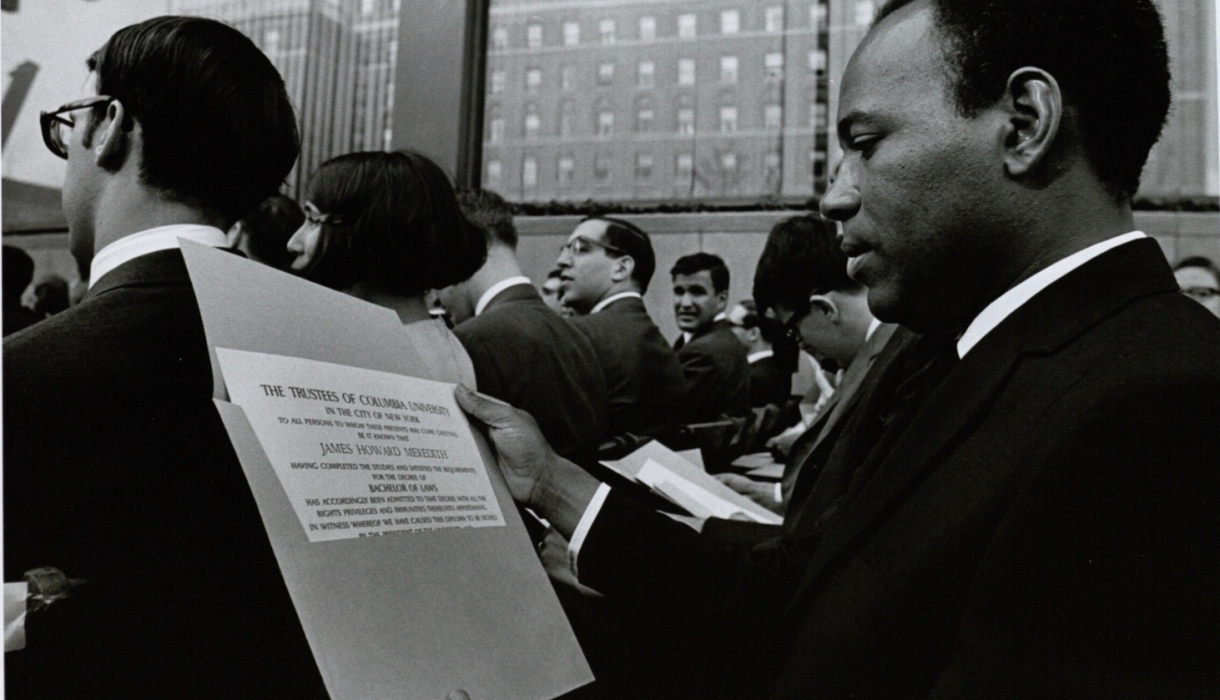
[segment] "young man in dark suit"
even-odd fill
[[[88,59],[93,94],[43,115],[44,139],[52,152],[68,161],[63,196],[71,252],[90,274],[91,287],[77,306],[4,341],[5,581],[18,581],[31,569],[50,566],[84,583],[67,598],[28,612],[25,649],[7,654],[9,697],[325,697],[325,690],[276,562],[254,500],[211,399],[213,382],[202,322],[178,243],[183,239],[223,248],[226,228],[278,189],[295,161],[300,143],[292,108],[277,70],[250,40],[229,26],[201,18],[161,17],[122,29]]]
[[[778,323],[759,314],[753,300],[746,299],[739,302],[731,309],[726,318],[735,336],[746,350],[750,374],[749,382],[750,408],[762,408],[768,405],[782,407],[792,396],[791,388],[795,362],[787,362],[775,354],[773,343],[782,331]]]
[[[487,261],[469,280],[439,291],[441,301],[456,324],[454,331],[471,357],[480,391],[527,411],[537,420],[549,443],[565,458],[586,466],[595,462],[600,441],[611,436],[605,428],[608,405],[606,386],[593,344],[569,322],[549,308],[522,272],[516,256],[517,233],[508,204],[496,193],[485,190],[463,190],[458,193],[464,215],[486,232],[489,243]]]
[[[689,423],[712,422],[724,416],[744,415],[749,409],[749,366],[744,349],[733,333],[731,325],[725,317],[730,278],[728,269],[723,260],[716,255],[700,252],[680,258],[671,270],[675,319],[681,333],[674,344],[687,383],[685,421]]]
[[[491,426],[511,488],[568,536],[578,580],[605,593],[700,609],[755,655],[705,670],[722,680],[710,690],[785,698],[1204,697],[1220,686],[1220,557],[1220,471],[1215,468],[1220,446],[1220,322],[1179,292],[1159,245],[1134,229],[1131,207],[1141,168],[1168,112],[1170,83],[1163,28],[1152,0],[894,0],[885,5],[844,72],[837,129],[846,156],[820,208],[840,223],[850,274],[868,287],[869,306],[878,317],[924,333],[888,363],[832,450],[794,532],[766,554],[722,550],[590,480],[574,481],[520,416],[463,391],[458,398]]]
[[[629,221],[605,217],[589,217],[572,231],[556,263],[560,271],[563,303],[578,313],[571,321],[591,339],[604,375],[609,396],[609,431],[611,435],[663,436],[675,431],[681,419],[685,389],[682,371],[676,356],[648,314],[642,299],[655,270],[655,257],[648,235]]]

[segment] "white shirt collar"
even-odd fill
[[[107,245],[94,256],[90,269],[89,282],[90,289],[103,276],[125,263],[142,256],[161,251],[180,248],[179,239],[184,239],[214,247],[227,247],[227,239],[224,232],[215,227],[192,224],[175,224],[145,230],[125,236]]]
[[[522,276],[514,276],[500,281],[493,285],[482,294],[474,308],[474,315],[477,316],[481,314],[489,303],[501,292],[510,287],[521,285],[532,285],[531,281],[528,277]]]
[[[760,360],[772,357],[774,353],[772,349],[765,349],[767,350],[762,350],[749,354],[747,357],[748,364],[753,364]]]
[[[1132,231],[1092,245],[1054,263],[1013,287],[989,304],[971,323],[958,341],[957,348],[959,357],[963,357],[989,333],[1009,316],[1044,289],[1092,259],[1120,245],[1146,237],[1142,231]]]
[[[865,342],[867,342],[874,334],[878,328],[882,325],[880,320],[873,318],[870,322],[868,327],[866,331]]]
[[[597,313],[613,302],[625,298],[638,298],[642,299],[642,295],[634,291],[624,291],[612,295],[603,299],[599,302],[591,309],[590,314]]]
[[[718,312],[713,318],[711,323],[727,320],[727,314],[724,312]],[[681,333],[684,343],[690,342],[693,337],[694,333],[689,331],[684,331]]]

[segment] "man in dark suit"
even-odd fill
[[[776,322],[759,314],[753,299],[745,299],[736,304],[726,317],[734,334],[747,352],[747,361],[750,369],[749,382],[750,408],[761,408],[768,405],[783,406],[792,396],[791,388],[795,365],[776,355],[773,344],[781,330]]]
[[[676,356],[648,314],[642,299],[655,270],[655,257],[648,235],[629,221],[605,217],[589,217],[572,231],[556,263],[561,272],[563,302],[579,314],[571,321],[591,340],[604,375],[609,396],[609,434],[616,436],[628,433],[643,436],[658,436],[673,433],[681,418],[685,389],[682,371]]]
[[[511,411],[460,391],[459,399],[492,426],[510,486],[570,538],[578,579],[606,593],[701,610],[753,654],[734,665],[707,665],[715,690],[785,698],[1204,697],[1220,686],[1220,558],[1220,472],[1214,465],[1220,446],[1220,322],[1180,294],[1159,246],[1134,229],[1131,207],[1141,168],[1168,112],[1170,82],[1163,30],[1151,0],[1056,0],[895,0],[885,5],[844,72],[838,129],[845,160],[820,207],[841,225],[851,276],[868,286],[868,303],[877,316],[925,334],[892,355],[888,348],[876,362],[884,367],[832,450],[794,532],[765,553],[719,549],[596,483],[569,480],[534,432]]]
[[[489,246],[486,263],[469,280],[440,291],[439,297],[456,324],[454,331],[471,357],[480,391],[529,412],[537,421],[550,444],[564,457],[585,466],[595,462],[600,441],[610,436],[606,431],[607,391],[592,342],[561,316],[548,308],[521,269],[516,256],[517,234],[508,204],[496,193],[485,190],[463,190],[458,192],[463,214],[487,233]]]
[[[744,350],[724,315],[730,280],[729,271],[721,257],[702,252],[679,258],[671,271],[675,320],[681,333],[674,344],[686,383],[686,407],[684,418],[687,423],[713,422],[721,417],[746,414],[749,408],[749,364]]]
[[[212,376],[202,323],[181,253],[180,238],[222,248],[227,227],[277,189],[298,156],[298,134],[290,102],[275,67],[249,39],[226,25],[200,18],[161,17],[120,30],[88,60],[95,96],[69,103],[43,120],[44,138],[52,152],[68,161],[63,194],[71,252],[90,273],[91,287],[79,305],[4,341],[4,431],[5,581],[20,581],[27,570],[51,566],[84,583],[66,599],[30,609],[26,622],[27,647],[6,655],[9,697],[325,697],[325,691],[242,470],[212,403]]]

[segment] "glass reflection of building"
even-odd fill
[[[229,23],[250,37],[269,57],[282,74],[298,116],[302,140],[301,158],[289,177],[289,189],[299,196],[309,174],[328,158],[356,150],[385,150],[390,148],[398,31],[401,0],[171,0],[171,13],[213,17]]]

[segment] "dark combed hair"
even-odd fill
[[[1210,271],[1220,282],[1220,270],[1214,262],[1208,258],[1203,256],[1191,256],[1182,259],[1172,267],[1174,271],[1180,270],[1186,268],[1201,268]]]
[[[847,257],[840,248],[835,224],[816,214],[807,214],[778,221],[770,232],[756,268],[752,295],[758,308],[764,312],[779,305],[791,310],[800,310],[807,307],[810,295],[832,291],[857,290],[862,286],[847,275]]]
[[[602,236],[603,242],[620,250],[634,260],[632,278],[640,289],[640,293],[646,293],[656,268],[656,258],[648,234],[634,224],[625,220],[606,216],[591,216],[581,221],[595,220],[607,222],[608,226]],[[612,257],[618,257],[618,253],[607,249],[606,254]]]
[[[308,199],[319,211],[337,219],[339,223],[323,224],[316,251],[309,267],[302,275],[332,289],[343,290],[362,283],[376,290],[410,296],[456,284],[469,278],[485,263],[488,242],[482,230],[463,216],[449,178],[441,167],[421,154],[408,151],[394,152],[359,152],[339,156],[324,163],[309,181]]]
[[[757,305],[753,299],[745,299],[738,302],[747,312],[740,322],[742,327],[748,329],[759,328],[762,339],[769,343],[774,344],[781,335],[782,326],[778,322],[759,313]]]
[[[141,182],[166,197],[218,215],[230,225],[278,190],[297,158],[300,140],[293,109],[278,71],[253,42],[233,27],[205,18],[164,16],[121,29],[87,61],[89,69],[97,74],[97,93],[121,101],[128,117],[141,126],[143,145],[140,169]],[[132,129],[133,123],[126,119],[123,128]],[[107,105],[100,105],[96,114],[103,114]]]
[[[492,190],[465,188],[458,188],[457,199],[460,207],[466,218],[484,230],[490,242],[498,242],[515,250],[518,243],[518,233],[514,224],[512,207],[502,196]]]
[[[296,231],[301,227],[305,220],[304,214],[295,200],[283,194],[277,194],[266,199],[239,221],[242,226],[242,236],[246,239],[251,258],[281,270],[286,270],[290,267],[292,255],[287,249],[287,243]]]
[[[1020,67],[1033,66],[1049,72],[1059,83],[1066,105],[1074,111],[1085,155],[1098,176],[1120,202],[1131,198],[1138,188],[1142,168],[1163,127],[1171,101],[1169,64],[1163,26],[1153,0],[931,0],[938,29],[946,40],[944,55],[954,82],[953,93],[957,107],[964,116],[972,116],[1002,98],[1009,76]],[[914,0],[891,0],[877,13],[876,23]]]
[[[715,293],[727,292],[730,284],[730,275],[729,270],[723,259],[716,255],[704,252],[699,252],[679,258],[670,271],[671,277],[675,277],[679,275],[690,275],[705,271],[709,272]]]

